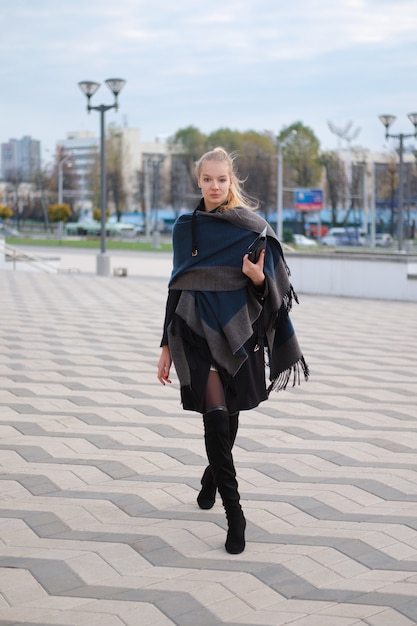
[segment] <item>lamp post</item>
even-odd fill
[[[293,129],[281,140],[277,137],[277,228],[276,233],[279,241],[283,241],[283,191],[293,191],[293,188],[284,188],[283,183],[283,147],[285,147],[289,139],[298,133],[297,129]]]
[[[153,208],[153,248],[160,248],[160,238],[158,214],[159,200],[160,168],[165,159],[165,155],[161,154],[153,154],[148,160],[148,164],[152,166],[152,193],[149,194],[152,199],[151,203],[150,203]]]
[[[370,188],[371,186],[370,195],[371,224],[370,234],[371,236],[371,247],[375,249],[376,241],[376,169],[375,162],[371,162],[371,173]],[[365,176],[366,179],[366,173]]]
[[[100,86],[100,83],[89,81],[83,81],[78,83],[80,88],[87,98],[87,111],[95,110],[100,113],[100,182],[101,240],[100,253],[97,257],[97,274],[102,275],[109,275],[110,271],[110,260],[106,253],[106,169],[105,138],[105,112],[113,108],[118,111],[118,95],[125,84],[125,80],[117,78],[105,80],[105,83],[114,95],[114,103],[110,105],[103,105],[93,106],[89,103],[91,98]]]
[[[71,155],[68,155],[59,161],[58,168],[58,204],[62,204],[63,202],[63,166],[67,160],[71,158]],[[68,165],[71,166],[71,164]]]
[[[392,124],[396,120],[396,116],[390,115],[380,115],[379,118],[386,130],[385,135],[386,139],[391,138],[399,139],[399,173],[398,196],[398,220],[397,227],[398,249],[401,252],[403,248],[403,143],[405,138],[413,137],[417,138],[417,113],[409,113],[408,117],[414,126],[414,133],[404,134],[406,133],[393,134],[389,133],[389,129]]]
[[[282,147],[281,142],[278,142],[277,147],[277,236],[279,241],[282,242],[283,238],[283,164]]]

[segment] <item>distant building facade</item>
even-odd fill
[[[171,147],[163,141],[141,142],[140,129],[124,127],[120,128],[108,128],[106,134],[106,151],[108,186],[107,203],[111,213],[115,210],[114,199],[110,181],[112,167],[116,167],[113,161],[117,161],[117,168],[120,173],[123,190],[123,201],[122,212],[144,212],[151,204],[153,209],[156,203],[160,206],[166,203],[168,195]],[[100,154],[99,138],[93,132],[83,131],[68,132],[66,139],[58,141],[58,146],[66,156],[70,157],[71,166],[74,168],[78,183],[77,192],[71,192],[76,198],[76,204],[83,214],[93,209],[92,202],[92,174],[95,167],[97,179]]]
[[[74,169],[77,180],[76,202],[81,210],[91,208],[91,201],[92,197],[91,188],[92,173],[97,163],[99,148],[99,140],[93,132],[87,131],[74,131],[67,133],[66,139],[58,141],[58,147],[62,149],[65,154],[70,157],[71,165]]]
[[[36,174],[41,168],[41,144],[39,140],[32,139],[30,136],[25,136],[21,139],[11,139],[7,142],[1,144],[1,177],[3,181],[24,182],[31,182]]]

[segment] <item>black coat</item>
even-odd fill
[[[204,404],[208,374],[211,365],[216,365],[225,390],[226,404],[228,411],[232,413],[242,410],[247,410],[257,406],[268,397],[265,375],[265,361],[263,315],[258,318],[253,326],[253,333],[245,345],[248,357],[234,377],[232,377],[216,363],[215,355],[211,354],[206,341],[188,328],[182,319],[175,315],[176,307],[181,294],[180,290],[170,290],[168,295],[163,335],[161,345],[168,345],[168,325],[174,324],[177,332],[181,333],[183,341],[187,360],[191,374],[191,388],[181,387],[181,400],[184,409],[197,411],[203,414],[205,409]],[[248,288],[253,289],[259,301],[263,302],[267,296],[266,291],[259,293],[251,284]]]

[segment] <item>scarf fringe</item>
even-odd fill
[[[299,300],[297,294],[294,289],[292,285],[291,284],[286,294],[284,295],[283,304],[285,307],[286,313],[288,314],[291,312],[294,300],[297,304],[299,304]]]
[[[268,323],[268,327],[271,328],[275,326],[284,309],[286,315],[290,315],[294,301],[299,305],[299,300],[297,294],[291,284],[283,299],[281,309],[272,313],[269,319]]]
[[[272,381],[267,390],[268,396],[273,391],[279,392],[286,389],[292,376],[292,387],[301,384],[301,375],[303,375],[306,382],[308,380],[310,373],[309,368],[303,356],[293,366],[282,372]]]

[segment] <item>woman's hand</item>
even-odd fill
[[[164,385],[172,382],[169,378],[169,374],[172,362],[172,360],[169,347],[166,345],[162,347],[161,355],[158,364],[158,370],[157,377],[161,384]]]
[[[265,277],[263,270],[264,264],[265,250],[263,249],[260,253],[257,263],[254,263],[249,260],[248,254],[245,254],[243,258],[242,271],[252,282],[256,288],[260,288],[264,285]]]

